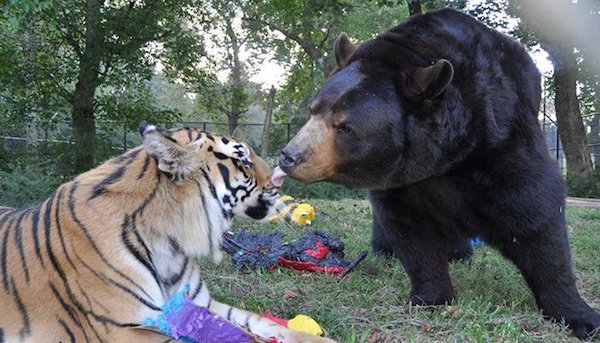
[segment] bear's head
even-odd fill
[[[310,117],[308,121],[282,151],[279,162],[280,167],[290,176],[305,182],[330,181],[353,187],[376,189],[385,189],[416,182],[431,176],[443,169],[442,150],[449,139],[442,114],[457,110],[449,107],[462,106],[453,101],[449,102],[444,100],[446,93],[451,92],[454,70],[452,63],[437,54],[427,46],[404,46],[412,41],[397,33],[389,31],[356,47],[343,33],[336,40],[334,50],[337,67],[310,104]]]

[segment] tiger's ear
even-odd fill
[[[406,76],[403,86],[404,93],[409,97],[423,96],[429,99],[432,99],[440,95],[452,81],[454,71],[451,62],[445,59],[440,59],[430,66],[417,68]]]
[[[198,159],[190,148],[181,146],[172,138],[164,134],[164,130],[153,125],[141,122],[139,130],[142,137],[144,146],[148,154],[157,160],[159,170],[171,175],[172,180],[177,180],[181,179],[186,175],[198,168]]]

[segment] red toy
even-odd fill
[[[277,265],[282,265],[296,270],[333,273],[344,276],[366,257],[367,253],[363,252],[351,261],[345,261],[344,256],[344,243],[339,239],[321,231],[303,234],[299,239],[287,242],[282,242],[284,234],[279,232],[265,234],[244,231],[235,233],[231,232],[225,233],[222,245],[223,249],[231,255],[234,265],[239,268],[248,268],[252,269],[263,268],[270,270],[274,269]]]

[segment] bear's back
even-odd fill
[[[491,95],[497,99],[487,99],[498,102],[497,108],[505,111],[509,105],[525,105],[524,111],[515,111],[537,121],[541,92],[540,74],[535,64],[523,46],[512,38],[488,27],[467,14],[451,9],[443,9],[412,17],[389,31],[400,35],[421,54],[433,61],[439,58],[447,58],[454,66],[456,85],[462,88],[461,92],[467,102],[471,101],[480,103],[483,97]],[[515,102],[510,100],[516,96]]]

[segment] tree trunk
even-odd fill
[[[76,173],[81,173],[94,167],[95,163],[95,154],[96,132],[94,110],[94,105],[95,91],[99,84],[99,79],[98,75],[101,57],[102,43],[101,24],[101,10],[102,0],[87,0],[86,17],[85,50],[79,61],[79,73],[73,98],[72,129],[75,146],[74,151],[74,167]]]
[[[596,81],[594,85],[595,101],[594,107],[595,109],[595,113],[590,114],[589,124],[590,128],[590,131],[587,138],[587,141],[591,156],[593,160],[594,167],[596,171],[600,170],[600,82]]]
[[[584,176],[592,171],[592,163],[586,141],[586,134],[577,97],[577,75],[578,67],[574,52],[574,43],[577,39],[576,35],[564,25],[557,25],[555,19],[561,17],[563,21],[571,23],[581,19],[577,2],[565,1],[556,1],[550,6],[546,0],[512,0],[511,2],[525,22],[533,29],[543,49],[547,51],[554,66],[555,106],[558,128],[567,163],[567,172],[570,177]]]
[[[559,132],[567,163],[567,173],[569,177],[585,176],[592,172],[593,167],[587,144],[586,133],[578,102],[576,89],[577,85],[577,63],[572,47],[557,47],[547,43],[541,45],[549,54],[553,62],[554,68],[555,102],[555,107]]]
[[[35,46],[32,40],[33,34],[28,26],[22,37],[22,44],[24,48],[25,56],[25,64],[27,67],[24,71],[25,80],[30,81],[34,80],[36,73],[35,66],[36,52]],[[36,125],[37,117],[36,109],[34,108],[35,100],[33,99],[34,95],[30,92],[27,92],[27,96],[28,100],[27,104],[27,113],[25,114],[26,128],[25,137],[26,135],[26,146],[38,146],[38,134]]]
[[[267,109],[265,115],[262,137],[261,152],[261,156],[266,157],[269,151],[270,138],[270,134],[274,104],[274,102],[276,91],[273,85],[269,93],[268,104]]]
[[[26,130],[26,144],[29,146],[37,146],[39,142],[39,134],[37,128],[37,122],[36,117],[32,114],[32,115],[27,117]]]
[[[231,115],[228,119],[229,134],[234,137],[237,133],[236,131],[239,125],[238,118],[237,116],[233,115]]]
[[[407,0],[407,3],[409,11],[410,16],[411,16],[422,13],[422,9],[421,5],[420,0]]]
[[[231,105],[228,116],[229,132],[233,136],[237,128],[240,116],[243,112],[244,100],[244,91],[242,81],[242,65],[240,61],[240,45],[236,34],[232,26],[232,22],[235,15],[234,13],[229,13],[229,15],[226,19],[226,33],[231,41],[232,51],[231,79],[232,91]]]
[[[600,112],[592,114],[589,122],[590,124],[590,132],[588,136],[588,141],[590,153],[592,157],[594,166],[596,170],[600,170]]]

